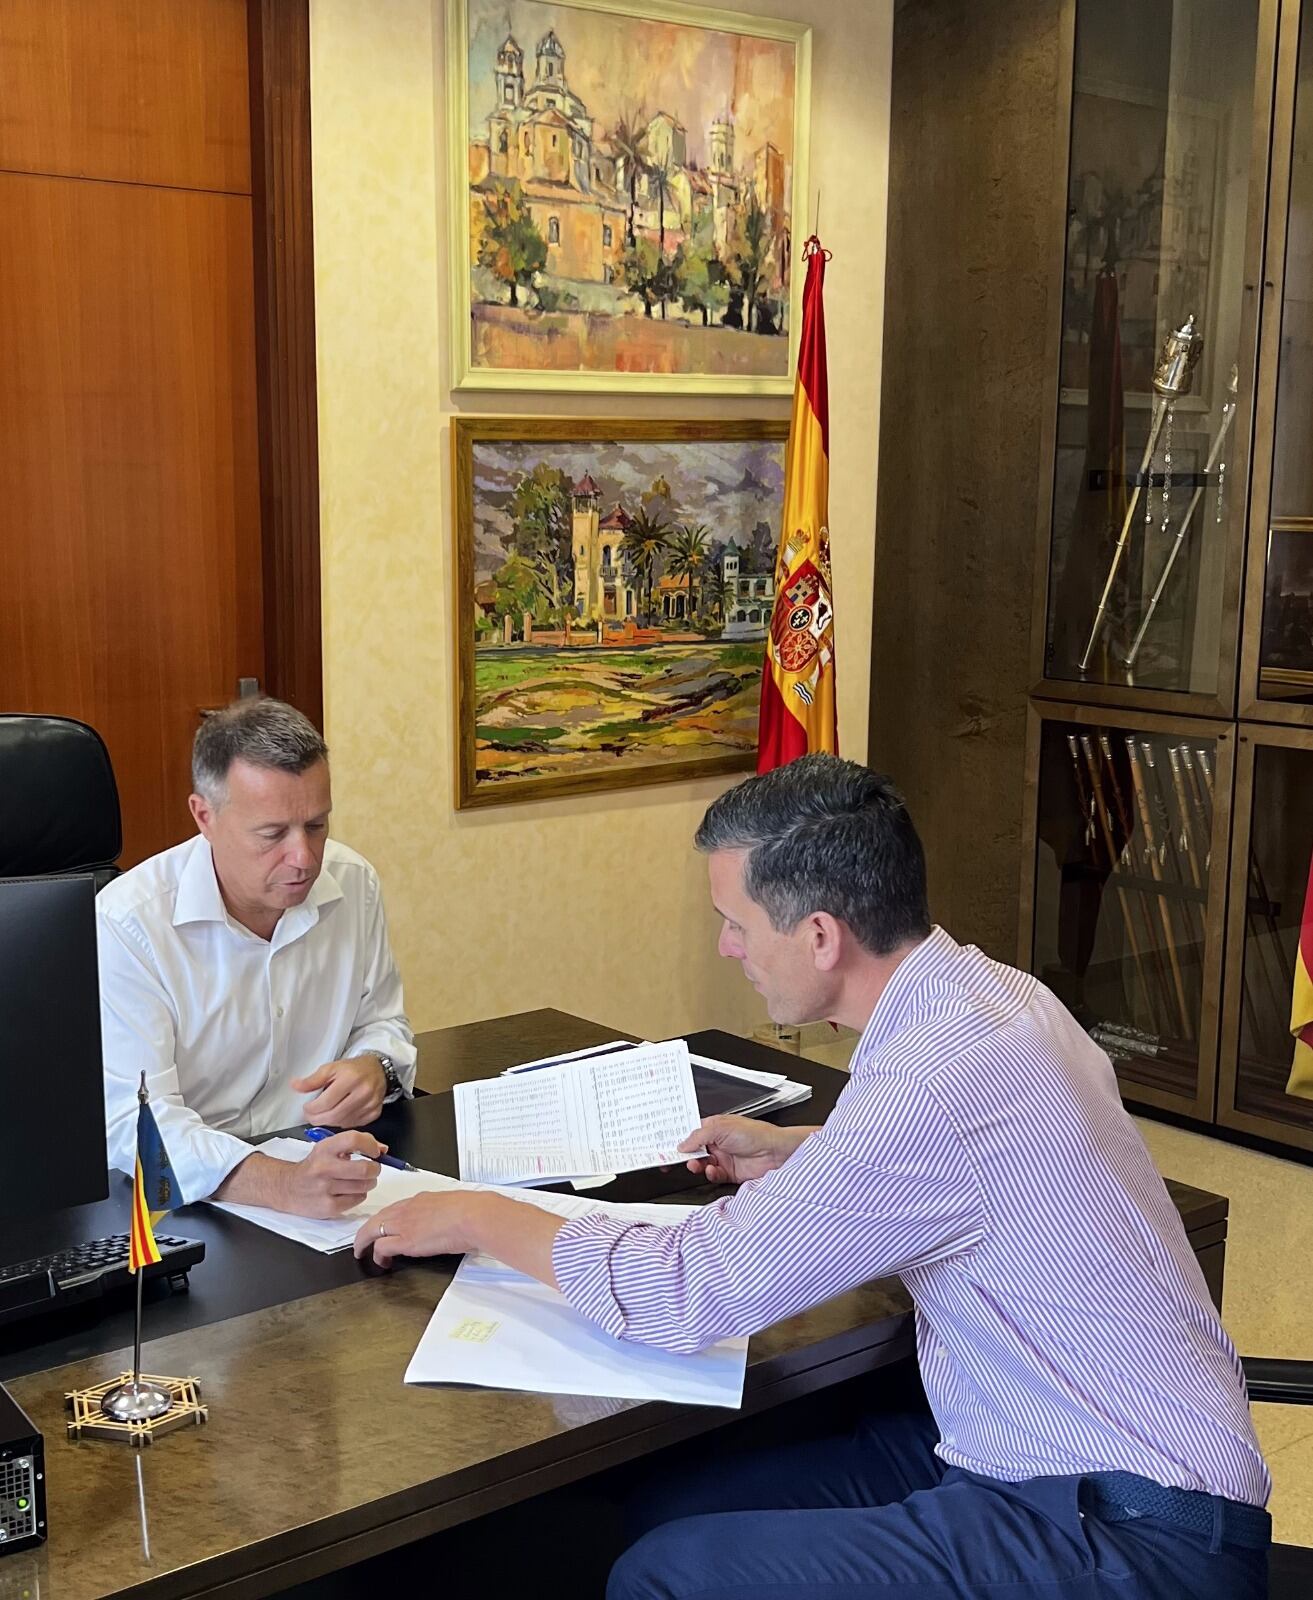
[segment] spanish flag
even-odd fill
[[[1295,963],[1290,1028],[1295,1040],[1293,1061],[1286,1092],[1291,1095],[1313,1099],[1313,862],[1311,862]]]
[[[136,1155],[129,1243],[129,1269],[133,1274],[141,1267],[158,1263],[162,1258],[152,1229],[162,1216],[176,1204],[175,1184],[162,1138],[146,1095],[144,1076],[138,1093],[139,1105]]]
[[[786,459],[783,523],[775,570],[775,600],[764,665],[760,706],[758,772],[764,772],[812,751],[837,752],[832,584],[828,524],[828,389],[823,299],[823,283],[827,254],[813,235],[803,250],[807,263],[799,357]]]

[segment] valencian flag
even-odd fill
[[[145,1074],[138,1093],[139,1103],[136,1156],[129,1247],[129,1271],[135,1273],[140,1267],[158,1263],[162,1259],[154,1235],[154,1224],[177,1203],[175,1180],[161,1136],[145,1092]]]
[[[827,254],[813,235],[803,250],[807,263],[798,367],[786,459],[783,520],[775,570],[775,601],[765,656],[760,705],[758,772],[764,772],[812,751],[837,752],[832,586],[828,524],[828,394],[823,288]]]
[[[1287,1088],[1287,1094],[1313,1099],[1313,861],[1311,864],[1295,962],[1290,1029],[1295,1039],[1293,1063]]]

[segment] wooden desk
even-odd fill
[[[43,1550],[0,1560],[0,1595],[29,1575],[42,1600],[95,1600],[115,1594],[163,1600],[211,1594],[246,1600],[334,1570],[721,1425],[731,1414],[661,1404],[453,1389],[406,1389],[401,1374],[450,1274],[450,1263],[417,1263],[391,1277],[364,1279],[349,1261],[318,1256],[200,1207],[180,1214],[176,1231],[206,1234],[209,1252],[191,1296],[176,1296],[148,1313],[145,1370],[200,1377],[211,1421],[154,1444],[138,1457],[124,1446],[65,1442],[63,1393],[103,1379],[131,1361],[103,1339],[106,1325],[79,1335],[91,1358],[53,1366],[67,1352],[68,1334],[25,1356],[11,1349],[2,1370],[24,1372],[9,1387],[47,1438],[50,1537]],[[900,1359],[911,1351],[909,1303],[899,1283],[872,1284],[769,1329],[751,1340],[744,1411],[758,1411]],[[568,1050],[615,1034],[559,1012],[539,1012],[427,1035],[421,1042],[421,1085],[432,1090],[556,1048]],[[453,1146],[450,1096],[436,1092],[386,1116],[386,1135],[396,1151],[426,1165]],[[821,1119],[846,1081],[843,1074],[788,1056],[788,1071],[813,1083],[814,1100],[784,1116],[800,1123]],[[749,1064],[781,1058],[721,1033],[694,1036],[695,1047]],[[1178,1190],[1189,1224],[1225,1227],[1225,1200]],[[646,1188],[672,1190],[684,1180],[671,1173]],[[235,1314],[214,1317],[217,1306],[240,1307],[244,1294],[254,1302]]]

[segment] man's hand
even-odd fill
[[[463,1253],[476,1247],[473,1241],[473,1204],[483,1196],[460,1191],[421,1193],[386,1207],[361,1225],[354,1242],[354,1253],[358,1259],[371,1247],[375,1264],[388,1267],[396,1256],[418,1257]]]
[[[691,1158],[687,1163],[689,1171],[704,1175],[710,1183],[739,1183],[760,1177],[783,1164],[814,1128],[777,1127],[761,1120],[731,1114],[709,1116],[680,1145],[680,1150],[706,1148],[707,1156]]]
[[[381,1113],[387,1088],[383,1067],[373,1053],[327,1063],[308,1075],[291,1081],[290,1087],[295,1091],[315,1095],[304,1107],[307,1122],[342,1128],[357,1127],[374,1122]]]
[[[397,1257],[420,1257],[481,1251],[553,1287],[557,1287],[552,1265],[552,1245],[565,1220],[531,1203],[481,1191],[464,1189],[416,1195],[383,1208],[360,1227],[353,1245],[357,1259],[370,1253],[374,1266],[388,1268]]]
[[[386,1152],[386,1147],[365,1132],[352,1130],[339,1133],[315,1145],[305,1160],[289,1162],[271,1157],[258,1150],[241,1162],[215,1191],[215,1198],[242,1204],[258,1205],[297,1215],[325,1219],[336,1218],[362,1202],[376,1185],[380,1169],[374,1160],[353,1159],[359,1155],[373,1157]]]

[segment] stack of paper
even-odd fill
[[[695,1355],[679,1355],[612,1338],[579,1314],[560,1293],[482,1254],[467,1254],[429,1322],[405,1374],[406,1383],[461,1383],[551,1393],[737,1407],[741,1402],[748,1342],[746,1338],[726,1339]],[[418,1193],[477,1187],[432,1172],[402,1172],[383,1166],[376,1189],[358,1206],[338,1219],[318,1220],[227,1202],[214,1202],[220,1209],[325,1253],[349,1248],[361,1223],[390,1203]],[[513,1189],[500,1191],[517,1201],[542,1207],[568,1219],[600,1210],[636,1221],[672,1226],[699,1208],[686,1206],[618,1205]],[[261,1149],[280,1159],[303,1160],[314,1147],[301,1140],[283,1138],[268,1140]]]
[[[697,1152],[681,1152],[678,1147],[701,1122],[686,1043],[682,1040],[566,1060],[528,1073],[457,1084],[454,1092],[460,1177],[469,1182],[504,1184],[543,1184],[678,1164]]]
[[[730,1113],[752,1116],[761,1116],[809,1100],[812,1091],[809,1085],[789,1079],[785,1074],[764,1072],[690,1053],[693,1081],[701,1116]],[[622,1042],[606,1044],[522,1064],[505,1069],[503,1076],[508,1077],[569,1063],[578,1063],[647,1047]]]
[[[694,1355],[682,1355],[615,1339],[588,1321],[558,1292],[483,1255],[467,1255],[434,1312],[405,1373],[406,1383],[454,1383],[573,1395],[601,1395],[638,1400],[663,1400],[734,1408],[741,1405],[748,1339],[727,1338]],[[673,1225],[698,1208],[681,1206],[619,1205],[554,1195],[520,1193],[514,1197],[571,1218],[600,1210],[638,1222]]]

